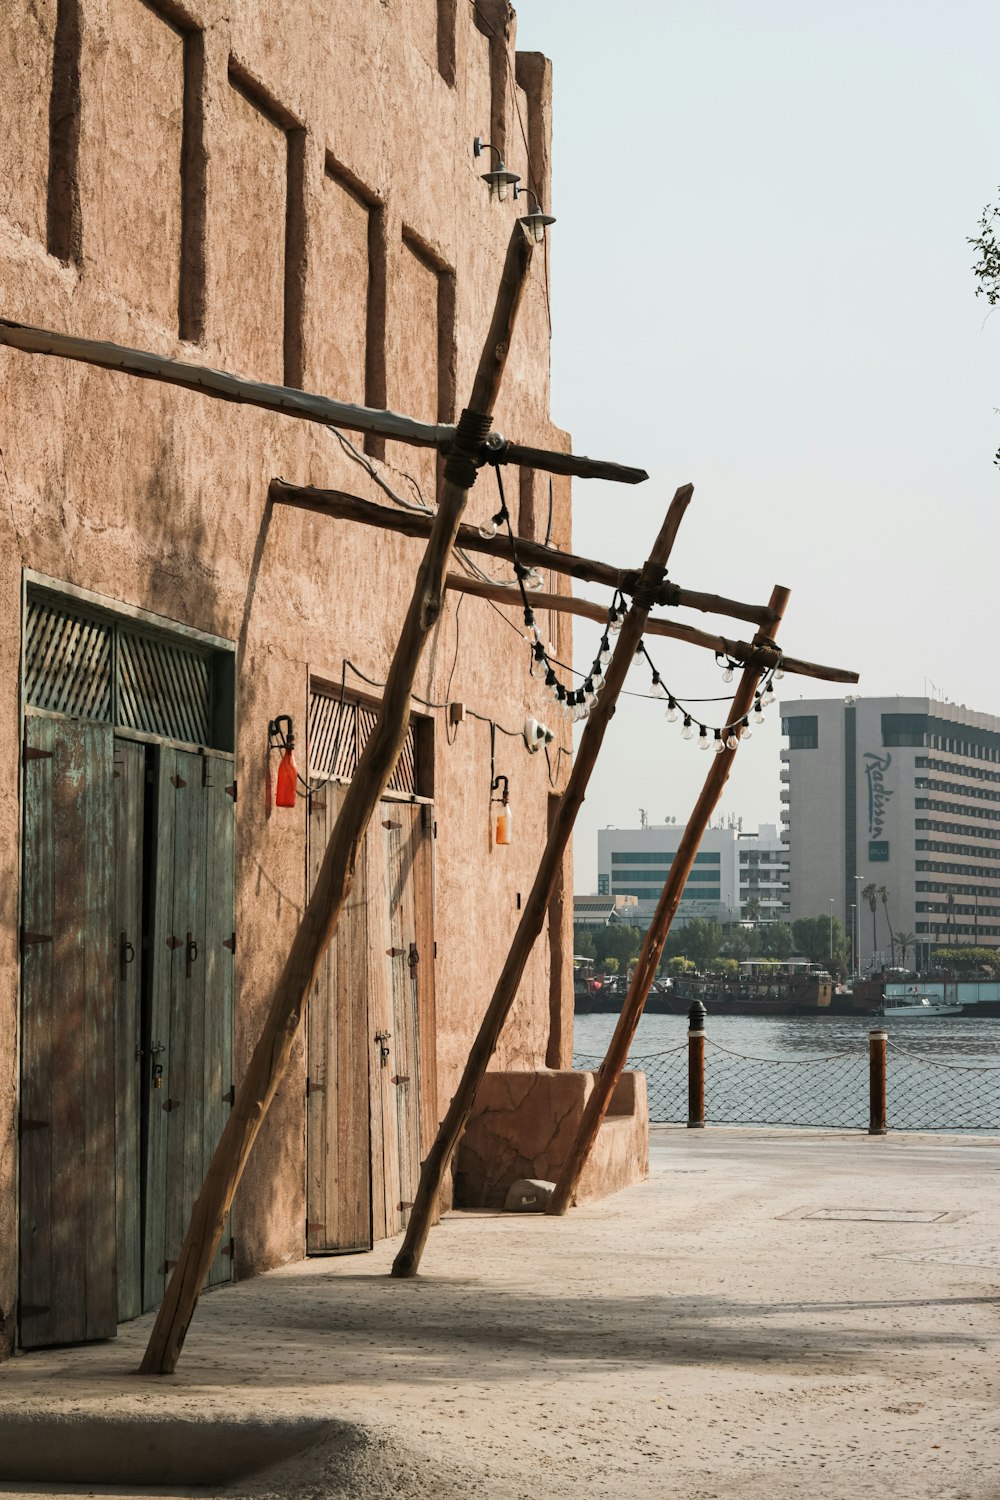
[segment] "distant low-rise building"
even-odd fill
[[[711,828],[705,832],[682,896],[677,920],[682,922],[696,916],[728,924],[748,920],[765,923],[788,919],[787,856],[776,825],[766,824],[751,832],[738,825]],[[636,899],[636,926],[648,927],[685,829],[683,824],[668,824],[627,829],[607,828],[598,832],[598,890],[612,897],[627,896]]]
[[[583,895],[574,897],[574,926],[593,928],[614,925],[633,925],[632,921],[639,903],[634,896]]]

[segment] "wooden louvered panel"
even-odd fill
[[[377,721],[378,710],[357,701],[314,690],[310,696],[309,723],[309,764],[311,777],[343,781],[351,780],[368,739]],[[417,777],[414,731],[412,725],[408,730],[400,759],[388,784],[390,790],[411,794],[417,793]]]
[[[107,624],[59,609],[40,599],[28,599],[25,635],[25,696],[28,705],[78,718],[109,722],[112,717],[112,634]]]
[[[209,744],[211,701],[211,663],[206,655],[176,646],[158,638],[121,631],[119,640],[119,721],[122,726],[198,745]]]
[[[309,725],[309,763],[311,776],[344,781],[350,780],[357,765],[357,738],[356,705],[349,700],[342,702],[338,697],[314,691],[310,696]]]

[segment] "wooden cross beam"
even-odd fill
[[[734,640],[650,615],[646,620],[645,635],[671,638],[723,655],[747,665],[759,657],[759,650],[751,643]],[[597,604],[571,595],[535,591],[528,595],[533,609],[568,613],[603,624],[607,622],[607,609]],[[487,599],[511,607],[521,608],[521,599],[516,586],[497,584],[455,573],[449,573],[446,581],[448,589]],[[825,681],[852,684],[859,680],[859,674],[849,670],[825,666],[782,654],[781,665],[786,674],[797,675]]]
[[[596,560],[572,554],[517,536],[513,542],[506,536],[483,537],[477,527],[463,524],[459,529],[456,545],[464,550],[500,557],[513,562],[515,555],[521,563],[633,593],[640,575],[636,569],[619,569]],[[269,498],[276,503],[288,504],[317,513],[358,522],[410,536],[428,536],[434,519],[433,511],[396,510],[340,491],[293,485],[276,478],[269,487]],[[662,580],[650,596],[650,602],[689,607],[705,612],[720,613],[764,627],[774,619],[768,607],[749,604],[702,591],[684,589],[671,582]]]
[[[452,424],[428,424],[400,414],[341,401],[289,387],[253,380],[208,367],[108,342],[77,337],[0,318],[0,344],[26,353],[59,357],[191,389],[215,399],[251,405],[309,421],[388,438],[410,445],[432,447],[447,454],[455,440],[457,428]],[[571,477],[596,478],[631,485],[648,479],[647,471],[587,457],[526,447],[509,442],[498,433],[490,432],[477,445],[477,457],[490,456],[493,462],[521,465]]]

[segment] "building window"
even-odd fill
[[[928,730],[927,716],[923,714],[882,714],[881,721],[883,746],[888,747],[925,746],[927,742]]]
[[[790,750],[818,748],[818,715],[801,715],[782,719],[782,733],[788,737]]]

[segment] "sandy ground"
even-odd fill
[[[1000,1141],[657,1128],[648,1183],[557,1221],[535,1216],[449,1215],[432,1236],[419,1280],[398,1283],[387,1278],[395,1241],[369,1255],[310,1261],[202,1298],[176,1376],[145,1381],[134,1374],[151,1319],[130,1324],[114,1343],[23,1356],[0,1368],[0,1412],[65,1413],[77,1423],[95,1414],[253,1418],[314,1413],[344,1424],[297,1458],[215,1493],[250,1497],[547,1500],[559,1497],[669,1497],[673,1500],[855,1499],[882,1494],[904,1500],[994,1500],[1000,1497]],[[87,1486],[73,1494],[140,1493]]]

